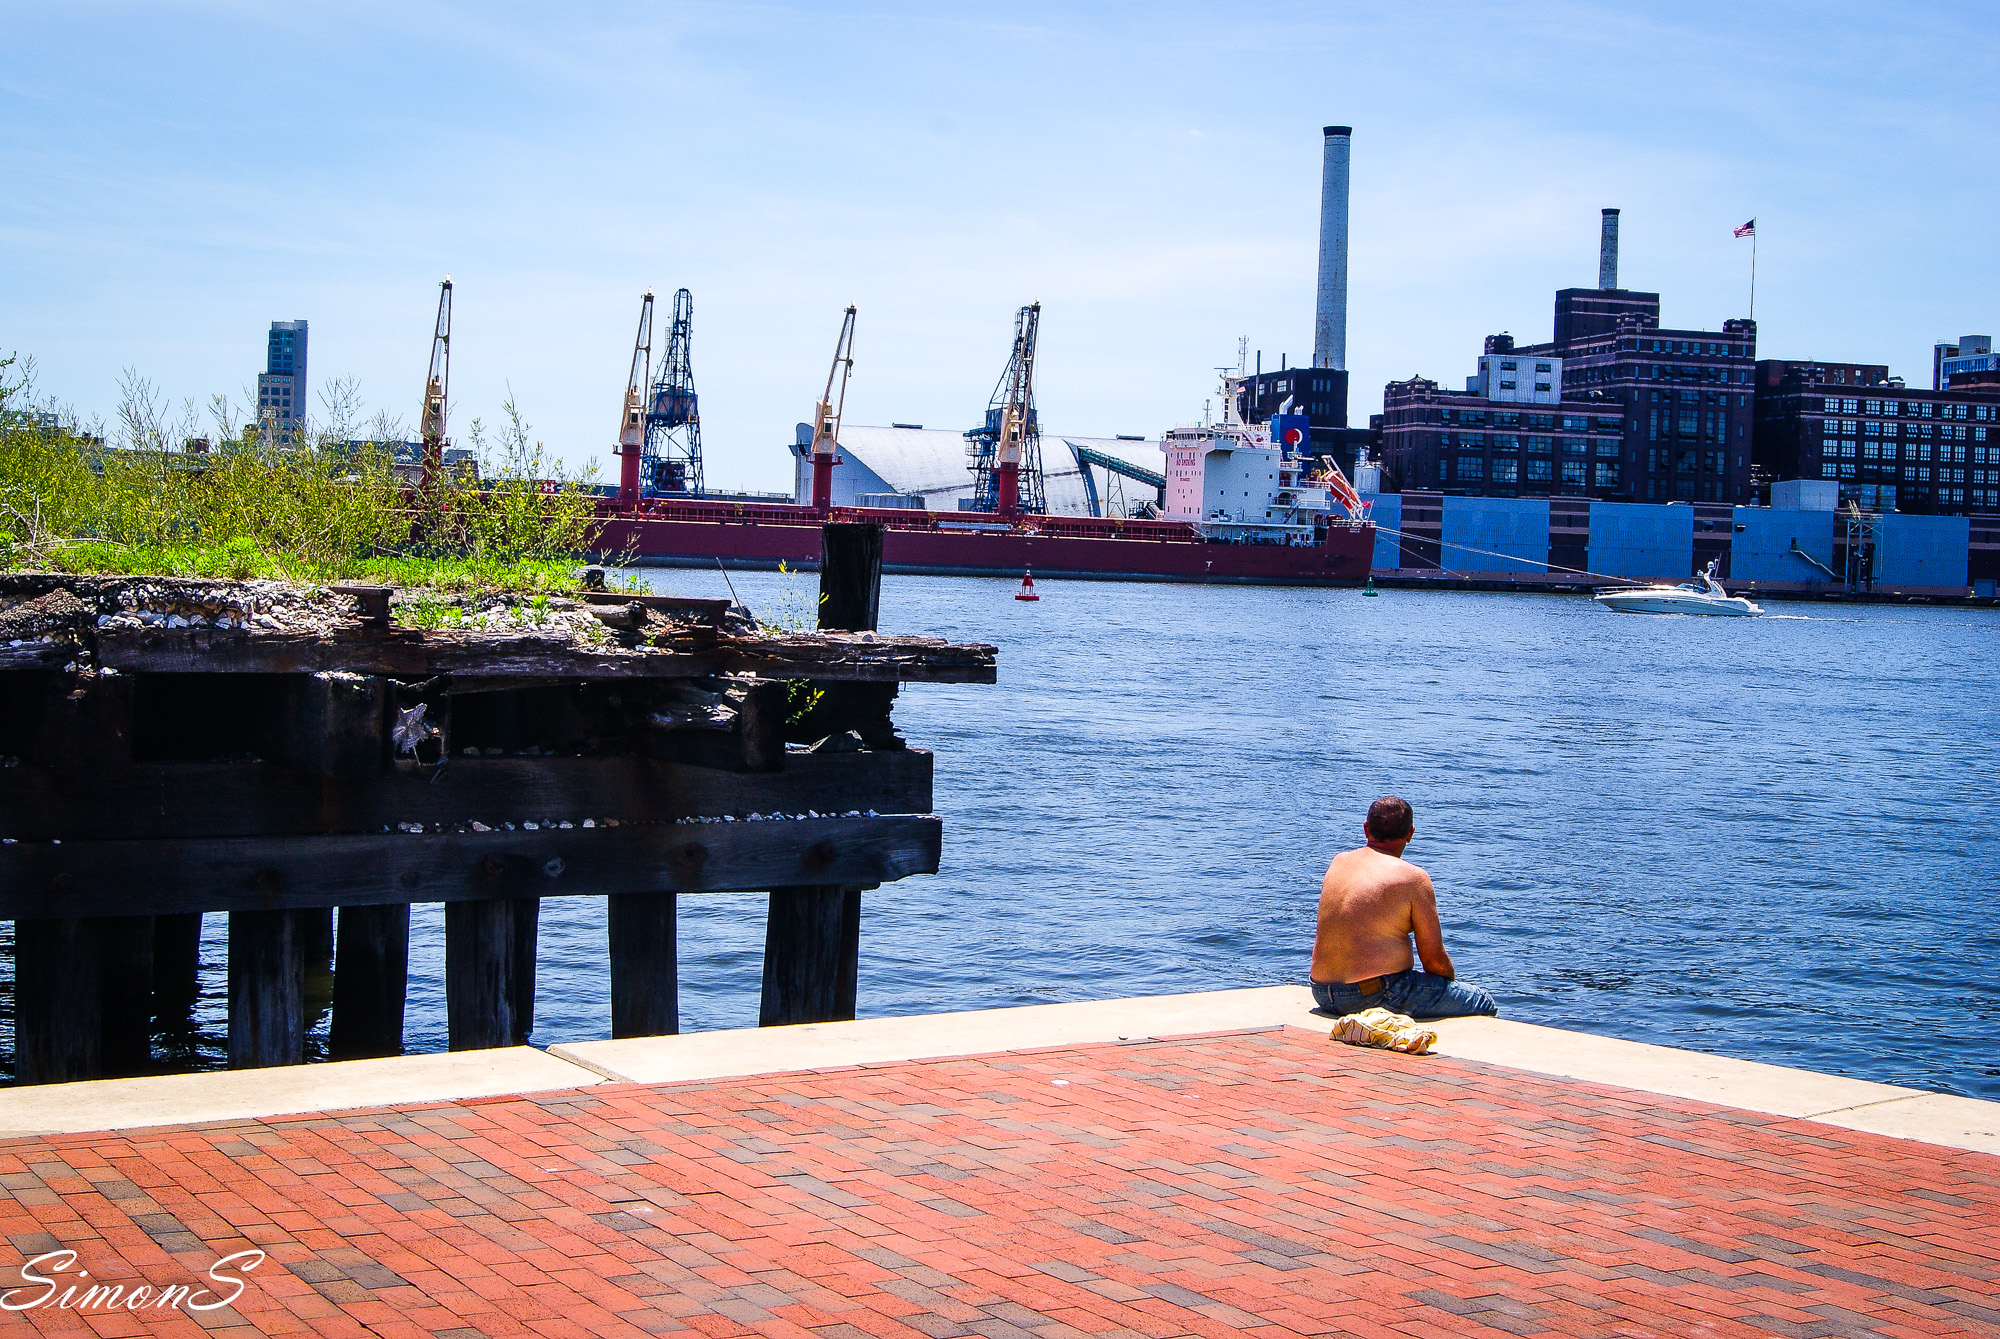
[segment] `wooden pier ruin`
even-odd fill
[[[993,683],[994,648],[875,633],[881,563],[879,527],[826,527],[818,632],[757,629],[727,602],[605,592],[558,600],[485,599],[425,608],[422,629],[397,620],[419,611],[381,588],[20,574],[0,576],[0,918],[15,922],[16,1082],[37,1084],[145,1071],[153,1018],[185,1013],[195,994],[201,916],[228,915],[228,1060],[234,1068],[302,1063],[310,995],[331,990],[329,1054],[341,1059],[401,1053],[412,903],[445,903],[447,1025],[452,1050],[522,1044],[533,1026],[538,912],[545,897],[606,896],[613,1037],[678,1031],[677,900],[683,893],[766,892],[769,900],[760,1021],[767,1025],[854,1017],[862,893],[885,882],[937,870],[941,843],[929,752],[904,746],[890,715],[901,682]]]

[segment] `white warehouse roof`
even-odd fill
[[[857,495],[876,493],[919,494],[930,511],[951,513],[974,494],[975,478],[968,466],[964,430],[843,425],[839,439],[841,462],[834,470],[834,504],[852,506]],[[1043,433],[1041,454],[1048,514],[1089,516],[1088,496],[1074,447],[1085,447],[1128,462],[1157,474],[1165,472],[1159,442]],[[795,448],[795,495],[801,503],[810,502],[811,462]],[[1117,479],[1129,508],[1156,499],[1151,486],[1131,479]],[[1116,514],[1117,493],[1101,468],[1095,474],[1099,500],[1107,514]],[[809,442],[811,426],[801,424],[800,432]]]

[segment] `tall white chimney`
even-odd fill
[[[1619,208],[1606,208],[1602,211],[1599,287],[1604,290],[1617,290]]]
[[[1349,177],[1351,126],[1325,126],[1319,269],[1313,366],[1345,371]]]

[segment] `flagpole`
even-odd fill
[[[1757,240],[1757,234],[1753,225],[1752,231],[1753,249],[1753,257],[1751,270],[1750,285],[1749,319],[1754,322],[1754,307]]]

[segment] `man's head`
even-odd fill
[[[1371,846],[1393,848],[1392,853],[1397,853],[1410,839],[1414,832],[1413,811],[1407,801],[1395,796],[1384,796],[1371,803],[1364,825],[1365,834]]]

